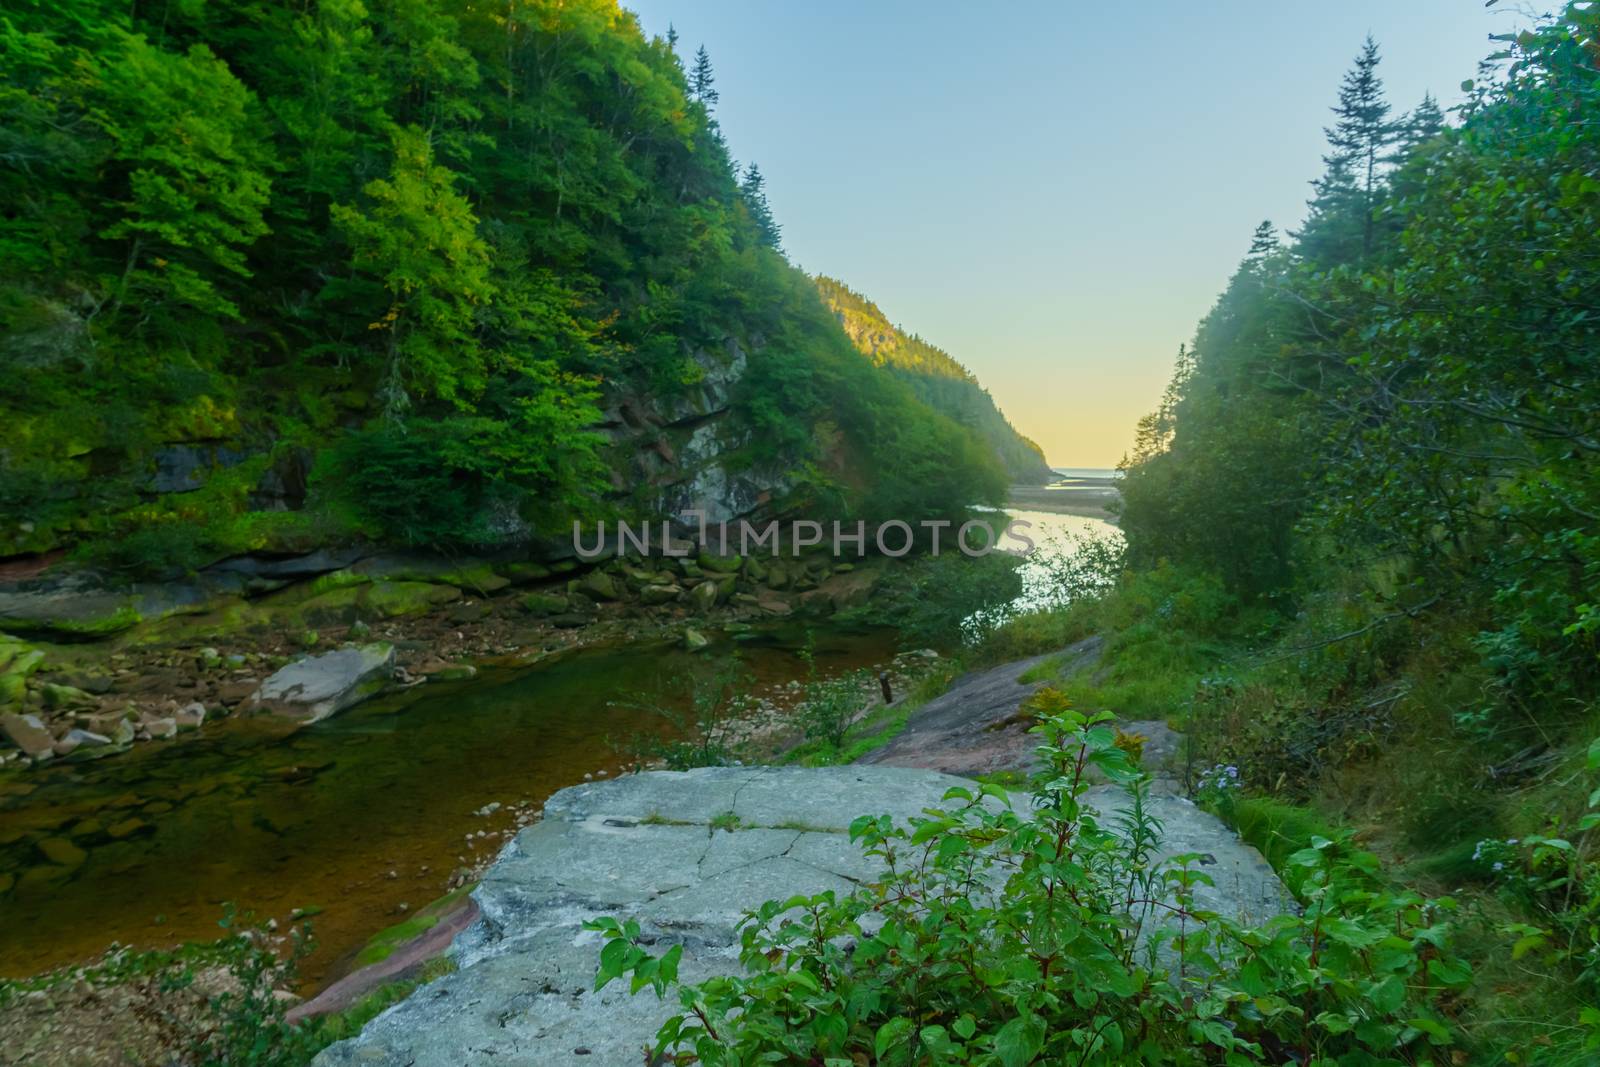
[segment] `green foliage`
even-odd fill
[[[887,572],[868,605],[841,613],[845,620],[894,627],[908,644],[952,648],[959,647],[974,635],[969,620],[987,613],[993,616],[1022,593],[1018,557],[996,551],[980,557],[970,557],[945,545],[939,556],[924,556],[904,561]]]
[[[613,746],[639,764],[660,762],[667,770],[684,770],[709,766],[725,766],[736,762],[741,723],[752,708],[752,700],[747,696],[748,674],[736,659],[700,668],[681,679],[681,697],[670,703],[636,701],[633,705],[658,715],[669,726],[670,736],[640,735]]]
[[[208,997],[206,1018],[186,1023],[188,1047],[184,1051],[189,1061],[208,1067],[300,1067],[323,1046],[314,1026],[293,1026],[285,1020],[285,1006],[276,994],[286,980],[292,979],[297,962],[311,949],[303,930],[294,932],[294,948],[285,960],[257,944],[258,931],[247,931],[218,941],[231,986]],[[169,990],[182,989],[195,980],[192,969],[166,976]],[[234,925],[235,915],[230,907],[221,924],[225,929]]]
[[[1022,484],[1042,484],[1055,478],[1038,446],[1015,430],[969,370],[939,348],[892,325],[876,305],[838,280],[819,275],[815,280],[816,287],[857,348],[879,366],[884,367],[909,384],[920,400],[976,433],[996,454],[1011,482]]]
[[[1590,743],[1586,757],[1587,776],[1597,783],[1588,796],[1571,840],[1557,832],[1534,834],[1518,839],[1479,841],[1472,857],[1524,914],[1536,915],[1540,924],[1514,923],[1506,931],[1514,935],[1513,960],[1530,955],[1541,958],[1546,966],[1576,973],[1589,997],[1600,996],[1600,868],[1589,854],[1592,830],[1600,826],[1600,737]],[[1600,1017],[1581,1020],[1591,1031],[1591,1047],[1600,1047]]]
[[[1430,101],[1397,126],[1388,120],[1370,41],[1340,95],[1329,163],[1350,173],[1347,195],[1323,202],[1300,240],[1287,248],[1257,245],[1201,327],[1141,448],[1129,459],[1123,522],[1135,566],[1166,560],[1212,569],[1244,596],[1303,594],[1323,561],[1358,569],[1374,558],[1393,561],[1398,582],[1366,591],[1373,602],[1407,614],[1442,599],[1485,616],[1481,653],[1502,677],[1500,700],[1514,707],[1594,693],[1600,659],[1588,618],[1600,557],[1592,526],[1600,505],[1595,456],[1600,383],[1593,362],[1572,358],[1600,337],[1584,302],[1600,282],[1591,236],[1600,217],[1600,184],[1583,177],[1600,165],[1600,141],[1572,117],[1600,99],[1583,46],[1600,28],[1593,7],[1574,5],[1508,44],[1506,75],[1475,86],[1457,128],[1443,129]],[[1350,236],[1324,241],[1340,218]]]
[[[872,682],[870,672],[863,670],[852,671],[836,677],[824,679],[817,676],[812,640],[808,633],[807,645],[800,653],[807,665],[808,679],[795,715],[806,741],[822,751],[837,752],[844,747],[845,741],[855,723],[869,705]]]
[[[322,474],[304,530],[444,546],[554,530],[599,505],[655,507],[647,492],[619,503],[632,454],[609,455],[593,433],[603,405],[647,398],[697,405],[707,354],[744,353],[725,441],[742,441],[726,461],[795,486],[795,504],[832,515],[890,507],[938,517],[1003,494],[1004,476],[976,438],[857,355],[805,276],[784,260],[759,170],[737,174],[714,118],[709,58],[689,73],[667,41],[649,38],[614,0],[463,5],[440,0],[371,5],[344,0],[269,6],[234,0],[147,7],[70,0],[23,6],[0,22],[0,495],[7,503],[0,556],[77,545],[159,573],[229,552],[267,509],[251,491],[212,501],[203,538],[183,534],[195,508],[150,490],[153,453],[167,443],[216,443],[250,456],[292,445]],[[143,531],[133,552],[113,542]],[[379,469],[351,481],[366,457]]]
[[[1035,780],[1031,813],[1018,812],[997,785],[946,793],[949,804],[904,828],[884,816],[858,818],[850,833],[886,873],[842,899],[833,892],[767,902],[741,923],[743,973],[677,988],[681,1011],[662,1026],[657,1048],[707,1064],[791,1062],[931,1064],[1130,1063],[1408,1063],[1437,1062],[1453,1041],[1446,1007],[1471,974],[1448,950],[1450,903],[1387,891],[1372,878],[1376,860],[1338,840],[1317,838],[1290,861],[1305,872],[1306,910],[1250,928],[1196,906],[1194,888],[1209,881],[1193,854],[1157,860],[1161,828],[1144,807],[1145,790],[1105,720],[1067,712],[1041,722],[1043,773]],[[635,993],[677,986],[680,945],[656,957],[637,921],[601,918],[588,925],[604,935],[596,988],[627,976]],[[1117,825],[1107,824],[1082,801],[1090,766],[1129,785],[1133,805]]]

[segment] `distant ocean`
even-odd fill
[[[1121,476],[1121,472],[1115,469],[1074,467],[1054,467],[1050,468],[1063,478],[1116,478]]]

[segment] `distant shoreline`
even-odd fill
[[[1113,523],[1117,523],[1117,516],[1109,510],[1109,505],[1118,500],[1120,495],[1116,485],[1117,479],[1109,477],[1073,477],[1062,479],[1048,486],[1011,486],[1008,493],[1008,505],[1012,507],[1045,512],[1097,518]]]

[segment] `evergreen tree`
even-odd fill
[[[1438,136],[1445,128],[1444,115],[1433,95],[1428,93],[1413,111],[1396,124],[1395,149],[1389,159],[1394,162],[1403,162],[1421,145]]]
[[[741,190],[748,209],[757,226],[761,242],[768,247],[780,249],[781,230],[772,213],[765,191],[765,179],[753,161],[745,170],[741,182]]]
[[[1376,72],[1381,57],[1376,42],[1368,35],[1354,65],[1346,75],[1340,88],[1338,103],[1333,109],[1336,119],[1334,126],[1325,131],[1332,152],[1323,159],[1337,180],[1327,187],[1331,194],[1342,197],[1351,189],[1355,194],[1354,203],[1360,214],[1362,256],[1371,254],[1380,166],[1389,159],[1389,151],[1397,137],[1396,126],[1389,121],[1390,106],[1384,97],[1382,82]]]
[[[1369,35],[1351,70],[1344,77],[1333,111],[1337,122],[1325,130],[1331,152],[1324,157],[1326,171],[1315,181],[1306,224],[1297,235],[1297,255],[1323,267],[1357,262],[1370,254],[1376,243],[1377,205],[1383,194],[1383,168],[1394,160],[1392,150],[1401,132],[1399,124],[1389,122],[1390,106],[1384,98],[1382,83],[1376,72],[1380,59],[1377,46]]]
[[[705,105],[708,109],[719,101],[719,94],[714,87],[714,80],[711,63],[706,49],[703,44],[697,51],[694,66],[690,77],[691,93],[694,99]]]
[[[676,30],[674,25],[669,22],[669,28],[666,39],[670,49],[675,51],[676,45],[679,39],[679,35]]]
[[[1280,243],[1275,229],[1270,220],[1263,220],[1254,231],[1251,244],[1247,256],[1250,261],[1258,261],[1280,250]]]

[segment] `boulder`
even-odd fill
[[[0,715],[0,733],[27,756],[36,759],[52,753],[54,739],[38,715],[6,713]]]
[[[46,683],[39,687],[44,706],[48,709],[56,711],[88,709],[97,706],[97,699],[90,694],[68,685]]]
[[[744,562],[742,557],[736,556],[717,556],[702,552],[697,558],[698,566],[706,571],[724,574],[734,574],[740,570]]]
[[[366,555],[363,549],[345,549],[326,549],[295,557],[271,559],[252,556],[243,556],[221,562],[208,568],[208,572],[235,573],[254,578],[292,580],[304,579],[348,567]]]
[[[84,673],[70,673],[58,676],[60,683],[93,695],[105,695],[113,689],[113,679],[103,675]]]
[[[550,577],[553,573],[550,568],[542,564],[534,562],[516,562],[501,565],[498,569],[512,585],[522,585],[544,580]]]
[[[44,658],[44,652],[18,641],[8,639],[0,634],[0,674],[27,677],[35,671]]]
[[[206,709],[203,703],[197,701],[191,703],[180,709],[173,716],[177,729],[182,730],[190,730],[199,728],[206,718]]]
[[[80,639],[104,637],[127,629],[140,622],[142,617],[135,598],[120,592],[96,588],[83,580],[37,588],[0,591],[0,629],[23,634],[38,634],[60,639]]]
[[[827,589],[815,588],[801,594],[798,599],[799,610],[803,614],[814,616],[824,616],[834,613],[836,605],[832,595]]]
[[[719,598],[719,587],[715,582],[707,580],[695,586],[691,593],[691,599],[696,610],[703,613],[708,612],[716,606]]]
[[[384,642],[348,647],[305,658],[285,666],[267,678],[251,699],[251,704],[309,722],[320,721],[384,690],[394,674],[395,648]]]
[[[432,608],[461,599],[461,590],[454,585],[412,581],[377,581],[362,590],[361,606],[382,619],[426,613]]]
[[[224,683],[218,687],[217,694],[218,700],[226,706],[233,707],[245,702],[252,696],[259,687],[259,681],[255,679],[241,679]]]
[[[641,590],[641,600],[648,605],[658,605],[678,601],[683,596],[683,589],[675,584],[652,584],[644,586]]]
[[[602,571],[596,570],[588,573],[579,583],[579,589],[587,595],[597,600],[612,601],[621,598],[621,590],[613,577]]]
[[[394,581],[449,585],[465,591],[487,594],[509,586],[512,581],[496,572],[489,564],[479,561],[458,562],[428,555],[407,553],[375,556],[363,560],[352,567],[352,571],[375,580],[385,579]]]
[[[71,742],[74,746],[93,747],[107,746],[113,743],[111,737],[84,729],[74,728],[65,735],[62,741]]]
[[[693,628],[688,628],[684,631],[683,640],[683,647],[690,652],[703,650],[710,645],[710,641],[704,634]]]
[[[570,605],[567,597],[556,594],[535,592],[523,596],[520,601],[522,608],[532,614],[541,616],[556,615],[564,613],[568,610]]]
[[[153,739],[169,739],[175,737],[177,732],[177,723],[174,717],[168,716],[166,717],[152,717],[144,719],[141,724],[144,731]]]

